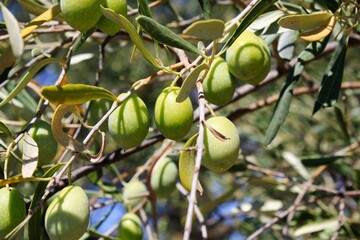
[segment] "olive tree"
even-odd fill
[[[358,147],[360,69],[359,54],[360,34],[360,2],[355,0],[305,1],[288,0],[188,1],[62,0],[9,0],[1,3],[0,70],[0,186],[0,239],[53,239],[206,239],[307,238],[328,239],[359,238],[359,197],[360,175]]]

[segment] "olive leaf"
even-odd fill
[[[216,19],[212,19],[208,20],[200,20],[195,22],[188,27],[183,31],[183,35],[184,34],[196,37],[200,39],[211,40],[217,39],[222,37],[224,32],[225,24],[222,20]]]
[[[266,145],[270,144],[275,137],[282,124],[285,120],[289,110],[290,105],[292,98],[293,89],[296,83],[300,78],[306,62],[308,62],[312,60],[321,53],[322,53],[326,46],[329,39],[329,36],[319,41],[310,43],[299,55],[297,61],[294,66],[289,73],[285,82],[280,92],[279,100],[276,103],[272,117],[265,135],[265,139],[264,141]]]
[[[192,71],[191,71],[184,81],[182,85],[178,95],[176,99],[176,102],[183,102],[190,94],[190,93],[195,86],[197,80],[200,73],[205,70],[208,69],[209,69],[209,67],[207,63],[203,63],[199,65]]]
[[[44,98],[48,99],[51,103],[56,104],[81,104],[85,102],[102,98],[108,99],[113,101],[117,101],[116,97],[113,93],[108,90],[104,88],[90,85],[82,84],[67,84],[63,86],[47,86],[41,88],[41,93]]]
[[[17,85],[4,100],[0,103],[0,107],[4,106],[7,103],[12,99],[26,87],[26,86],[33,78],[38,71],[48,64],[53,63],[61,63],[63,62],[59,59],[53,58],[47,58],[40,61],[34,65],[21,77],[19,82]]]
[[[198,135],[199,134],[195,134],[186,142],[180,154],[179,163],[179,177],[181,182],[185,189],[186,189],[191,192],[192,181],[194,173],[195,162],[196,154],[196,148],[195,148]],[[201,196],[203,192],[203,188],[198,180],[197,189],[199,192]]]
[[[27,25],[21,32],[21,35],[23,38],[30,34],[31,32],[37,28],[42,24],[53,19],[60,14],[61,11],[60,6],[59,4],[56,5],[50,8],[34,19],[29,23]]]
[[[37,144],[33,138],[26,132],[25,132],[22,140],[23,148],[22,147],[23,151],[22,157],[23,161],[22,168],[22,174],[24,178],[28,178],[32,176],[37,167],[39,150]]]
[[[204,53],[190,43],[183,39],[175,33],[168,28],[158,23],[154,20],[153,19],[146,16],[140,16],[136,18],[136,20],[141,27],[155,40],[164,44],[185,50],[199,55],[205,56]]]
[[[159,62],[155,60],[152,55],[146,48],[135,28],[129,20],[125,17],[120,14],[116,13],[112,10],[108,8],[105,8],[101,6],[101,10],[104,16],[106,17],[117,24],[125,29],[128,33],[132,41],[141,52],[145,58],[147,60],[153,65],[158,68],[162,68],[162,65],[158,63]]]
[[[24,48],[24,42],[21,36],[18,22],[14,16],[6,7],[1,1],[0,4],[2,12],[2,13],[6,26],[9,36],[12,52],[16,58],[18,58],[22,56]]]
[[[12,138],[13,136],[13,134],[9,127],[4,123],[0,121],[0,132],[4,133],[7,137]]]
[[[344,65],[347,49],[347,38],[340,41],[340,42],[335,51],[330,62],[326,73],[323,77],[320,89],[319,88],[317,99],[314,108],[313,115],[322,107],[331,107],[335,105],[338,99],[340,92],[344,69]]]

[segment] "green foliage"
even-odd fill
[[[336,239],[360,239],[359,224],[357,220],[360,180],[358,144],[360,122],[359,19],[360,1],[275,1],[271,0],[222,2],[204,0],[196,1],[136,1],[84,0],[40,1],[20,0],[1,3],[3,33],[0,43],[0,189],[18,190],[19,207],[6,208],[6,201],[0,201],[0,224],[7,224],[6,213],[19,215],[10,227],[5,226],[9,238],[23,235],[24,239],[70,238],[135,239],[147,238],[172,239],[225,239],[240,235],[252,239]],[[122,204],[128,212],[112,226],[108,226],[110,216],[122,216],[116,210]],[[20,3],[22,8],[13,12],[11,4]],[[24,200],[30,208],[23,211]],[[90,214],[95,223],[89,226]],[[249,59],[253,52],[256,58]]]

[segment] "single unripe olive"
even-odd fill
[[[212,117],[206,121],[206,125],[204,133],[204,150],[202,162],[205,167],[212,171],[217,172],[224,172],[234,165],[239,153],[240,147],[240,139],[235,126],[230,120],[225,117],[221,116]],[[227,139],[219,139],[211,132],[210,127],[214,130],[219,133]]]
[[[150,119],[148,114],[148,110],[145,104],[136,94],[131,94],[109,117],[108,122],[108,126],[111,136],[116,143],[120,146],[125,149],[129,149],[138,146],[145,138],[148,132],[150,124]]]
[[[226,51],[226,61],[228,64],[229,70],[235,77],[252,85],[256,85],[262,81],[266,77],[270,70],[271,64],[271,58],[269,49],[267,45],[264,40],[253,33],[249,31],[244,31]]]
[[[111,107],[112,101],[105,99],[98,99],[93,101],[92,100],[91,106],[89,110],[88,117],[88,121],[87,121],[89,125],[93,126],[98,123],[98,122],[108,111]],[[100,127],[100,130],[104,132],[105,132],[108,130],[108,126],[107,121],[108,120],[104,121]]]
[[[159,198],[163,198],[167,197],[175,190],[178,177],[178,170],[175,163],[170,159],[170,158],[166,157],[165,158],[158,160],[154,166],[154,167],[151,173],[150,183],[151,187]]]
[[[24,200],[22,194],[14,188],[9,188],[5,187],[0,189],[0,239],[4,239],[6,235],[10,233],[13,229],[25,219],[26,213],[26,209]]]
[[[35,122],[28,132],[29,134],[34,140],[37,144],[39,153],[38,154],[38,165],[40,166],[53,163],[54,157],[56,156],[58,144],[54,137],[51,129],[51,125],[47,122],[42,120],[37,120],[39,121]]]
[[[185,137],[190,130],[193,122],[193,109],[191,101],[189,98],[180,103],[175,101],[179,93],[180,89],[179,87],[166,87],[161,93],[158,97],[155,104],[154,114],[154,118],[156,126],[163,136],[172,140],[179,140]]]
[[[69,240],[77,240],[81,238],[86,231],[88,227],[89,223],[90,211],[88,199],[86,194],[82,188],[77,186],[67,186],[59,192],[52,201],[46,211],[45,218],[45,228],[51,240],[60,240],[64,239]]]
[[[123,188],[123,199],[124,203],[127,207],[131,209],[135,207],[143,201],[147,194],[147,189],[144,183],[139,180],[134,180],[130,182]]]
[[[96,25],[101,31],[111,36],[115,35],[121,28],[121,27],[112,21],[103,16],[102,15]],[[120,14],[124,16],[127,16],[127,5],[126,0],[101,0],[101,3],[103,7],[112,9],[115,12]]]
[[[61,0],[60,3],[61,12],[67,23],[72,27],[84,33],[95,25],[99,19],[101,15],[100,4],[102,0]]]
[[[131,213],[129,212],[124,215],[121,220],[119,225],[119,229],[118,230],[120,239],[125,240],[141,240],[143,235],[142,228],[142,223],[140,219],[135,213]]]
[[[203,87],[205,98],[210,103],[220,106],[224,105],[231,100],[235,90],[235,83],[233,77],[228,70],[228,66],[225,60],[220,57],[218,57],[212,61],[211,67],[206,77],[203,82]]]

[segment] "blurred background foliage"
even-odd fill
[[[241,154],[235,166],[226,173],[216,174],[201,168],[200,179],[204,188],[204,195],[198,198],[198,206],[203,212],[210,239],[244,239],[278,216],[283,216],[268,229],[264,229],[260,239],[280,239],[285,225],[290,228],[290,236],[294,237],[302,226],[307,227],[296,239],[329,239],[334,235],[339,219],[345,223],[339,233],[339,239],[353,239],[360,238],[359,224],[360,220],[359,202],[360,172],[359,150],[360,104],[360,89],[350,87],[341,92],[340,100],[335,107],[323,109],[313,115],[313,108],[316,97],[316,91],[299,95],[293,99],[288,116],[272,143],[266,146],[262,143],[273,112],[274,104],[261,108],[257,108],[233,120],[238,129],[241,140]],[[99,49],[104,41],[104,60],[99,85],[109,89],[116,95],[127,90],[135,82],[156,73],[156,69],[149,65],[138,50],[129,64],[133,46],[125,32],[110,38],[98,31],[75,54],[72,65],[67,73],[68,83],[78,83],[95,84],[99,58]],[[101,234],[107,234],[117,224],[125,210],[115,199],[120,199],[119,192],[122,186],[114,168],[127,179],[140,166],[160,147],[159,143],[109,166],[102,168],[101,178],[96,181],[90,181],[90,174],[75,183],[86,187],[93,204],[111,199],[115,201],[92,212],[91,229]],[[177,190],[168,198],[157,202],[159,239],[181,239],[188,203]],[[185,20],[201,17],[201,10],[197,1],[183,0],[171,0],[153,9],[154,19],[180,33],[187,25],[177,26]],[[28,88],[11,103],[0,109],[0,119],[5,122],[16,132],[33,117],[40,96]],[[218,114],[228,116],[235,111],[271,97],[277,97],[287,76],[285,75],[219,110]],[[19,66],[23,66],[31,57],[30,49],[38,48],[44,50],[67,39],[74,32],[53,33],[49,32],[37,36],[28,46]],[[306,65],[304,75],[296,88],[305,88],[320,83],[331,55],[327,55]],[[345,63],[343,83],[360,83],[360,50],[358,42],[355,46],[349,48]],[[138,94],[146,103],[151,113],[156,99],[163,88],[171,83],[173,77],[165,74],[141,89]],[[241,6],[248,1],[221,1],[212,1],[211,17],[228,21],[232,19],[242,10]],[[57,79],[60,69],[54,63],[42,70],[35,78],[35,84],[50,85]],[[25,22],[34,17],[21,9],[16,1],[8,1],[20,22]],[[29,200],[37,183],[18,183],[19,188]],[[161,59],[167,64],[173,64],[178,60],[161,49]],[[192,239],[201,239],[200,224],[194,220]],[[286,222],[286,215],[281,215],[292,206],[298,207],[290,222]],[[11,161],[10,175],[17,175],[21,166],[18,162]],[[117,147],[108,135],[106,154],[112,153]],[[331,158],[336,159],[323,170],[319,172],[320,161],[327,161]],[[306,7],[320,1],[307,1],[288,1]],[[59,48],[51,56],[62,58],[66,53],[66,49]],[[300,41],[296,47],[295,56],[303,49],[306,43]],[[43,116],[49,121],[52,116],[52,109],[48,108]],[[170,155],[174,161],[178,161],[179,151],[173,151]],[[74,169],[87,165],[86,161],[77,161]],[[130,8],[137,8],[137,2],[132,0],[127,2]],[[154,53],[153,43],[149,41],[146,46]],[[151,209],[149,204],[146,209],[151,223]],[[336,158],[337,153],[352,146],[351,151],[345,151]],[[178,142],[175,149],[181,149],[183,142]],[[273,67],[277,68],[279,63],[274,59]],[[193,102],[196,107],[196,95],[194,91]],[[296,204],[297,196],[305,194]],[[238,89],[245,85],[238,81]],[[346,195],[346,191],[352,191],[354,195]],[[79,139],[87,134],[85,129]],[[191,133],[198,131],[195,125]],[[135,15],[128,18],[134,22]],[[274,52],[275,41],[271,46]],[[90,239],[98,238],[93,235]]]

